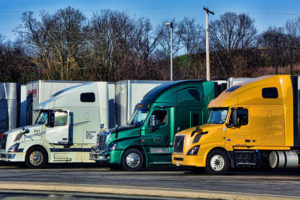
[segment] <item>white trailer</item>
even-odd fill
[[[119,126],[123,126],[126,125],[129,120],[131,115],[134,111],[136,104],[140,102],[145,95],[151,90],[156,87],[162,84],[167,82],[168,81],[163,81],[143,80],[126,80],[122,81],[119,81],[115,83],[115,94],[116,112],[115,110],[116,116],[115,121]]]
[[[81,85],[87,82],[79,81],[68,81],[46,80],[36,80],[38,81],[33,81],[26,84],[26,96],[27,94],[26,101],[26,125],[32,125],[35,121],[37,117],[38,113],[33,110],[42,102],[46,100],[52,95],[59,91],[63,90],[63,89],[77,85]]]
[[[44,166],[47,163],[90,162],[89,155],[91,148],[96,142],[96,135],[99,130],[99,125],[104,124],[104,129],[109,128],[109,112],[110,98],[115,95],[109,93],[114,91],[112,84],[105,82],[94,82],[81,85],[73,86],[58,92],[42,103],[37,106],[38,116],[35,124],[11,130],[6,132],[0,136],[0,160],[12,162],[25,162],[28,167],[36,168]]]
[[[19,127],[20,123],[20,93],[20,84],[18,83],[1,82],[0,85],[0,133],[2,133],[11,129]]]
[[[240,84],[244,82],[250,81],[254,78],[242,77],[237,78],[231,77],[227,79],[227,88],[229,88],[235,85]]]

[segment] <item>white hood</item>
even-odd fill
[[[44,125],[29,125],[31,126],[27,126],[20,128],[12,129],[4,133],[4,135],[7,135],[6,144],[6,150],[7,152],[8,148],[12,146],[13,144],[21,142],[30,141],[38,139],[40,139],[42,134],[43,128]],[[25,130],[29,130],[29,133],[24,134]],[[20,137],[17,139],[15,138]]]

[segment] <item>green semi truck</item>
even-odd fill
[[[171,164],[171,158],[173,150],[173,142],[175,133],[179,131],[187,128],[196,126],[205,122],[207,115],[207,104],[218,95],[218,86],[216,82],[197,80],[184,80],[171,82],[161,85],[153,89],[145,95],[141,102],[137,104],[135,110],[130,119],[127,126],[121,127],[117,127],[108,131],[102,131],[97,136],[97,145],[93,147],[89,158],[98,162],[107,162],[112,166],[119,166],[126,170],[140,170],[141,168],[156,165],[167,165]]]

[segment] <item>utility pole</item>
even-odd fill
[[[172,22],[169,22],[165,23],[165,25],[170,27],[170,81],[173,81],[173,57],[172,59],[173,55],[172,56],[173,52],[172,53],[173,46],[173,42],[172,35],[173,29],[172,31],[173,27],[173,23]]]
[[[209,16],[208,18],[209,14],[215,15],[214,14],[214,12],[210,11],[208,8],[204,7],[203,6],[203,10],[207,11],[206,12],[206,77],[209,82],[210,80],[210,66],[209,49],[209,24],[208,26],[209,20]]]
[[[275,45],[276,52],[275,52],[276,54],[275,57],[276,55],[275,60],[276,60],[275,67],[275,74],[278,74],[278,35],[274,38],[276,38]]]
[[[291,45],[290,50],[290,75],[293,75],[293,48]]]

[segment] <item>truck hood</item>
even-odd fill
[[[116,139],[116,128],[109,130],[111,131],[110,136],[108,140],[108,143],[113,142],[115,142],[123,140],[130,138],[133,138],[140,137],[141,127],[142,126],[137,126],[127,125],[129,126],[118,127],[118,136]]]
[[[197,132],[196,129],[198,127],[194,127],[180,131],[181,132],[176,133],[176,135],[183,135],[187,136],[191,135],[194,130],[196,132],[192,135],[197,135],[197,133],[203,133],[207,132],[207,134],[213,131],[222,127],[224,125],[222,124],[205,124],[200,126],[199,125],[199,129]]]
[[[7,136],[6,143],[6,150],[11,146],[16,143],[22,142],[24,141],[37,139],[35,138],[37,137],[41,138],[40,137],[42,133],[43,129],[43,125],[32,125],[28,126],[12,129],[3,134]],[[24,134],[25,130],[29,130],[29,133]]]
[[[196,130],[196,127],[190,128],[177,133],[176,136],[180,135],[184,135],[184,153],[186,153],[192,148],[195,146],[200,145],[203,143],[222,141],[222,130],[223,124],[204,124],[206,125],[199,126],[199,130]]]
[[[119,133],[123,131],[125,131],[131,129],[137,128],[139,126],[129,125],[125,125],[127,126],[123,126],[116,128],[114,128],[110,129],[111,133],[115,133],[116,131],[117,128]]]

